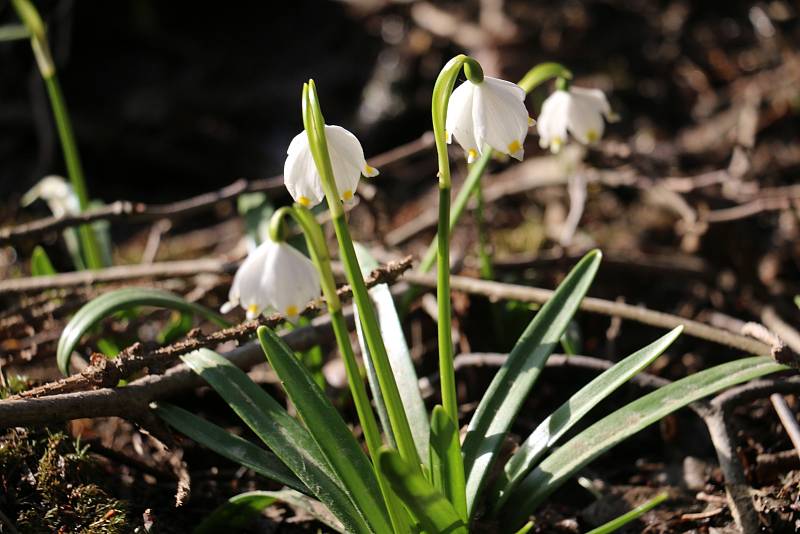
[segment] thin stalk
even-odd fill
[[[46,86],[62,148],[69,177],[78,201],[81,213],[88,208],[89,200],[76,143],[66,106],[57,76],[44,25],[38,12],[30,0],[12,0],[12,5],[29,33],[33,52],[40,72]],[[89,269],[97,269],[105,267],[97,240],[91,227],[83,224],[79,229],[80,239]]]
[[[452,337],[449,266],[449,231],[447,231],[449,219],[450,187],[440,187],[439,194],[439,228],[445,230],[440,232],[437,242],[438,253],[437,276],[438,329],[439,365],[441,384],[442,405],[446,414],[457,424],[458,420],[458,406],[452,355]]]
[[[378,321],[362,275],[336,185],[324,130],[324,122],[313,80],[304,86],[303,97],[303,121],[317,170],[322,179],[322,185],[327,201],[340,250],[340,254],[348,281],[353,291],[353,299],[358,309],[363,332],[386,405],[387,413],[400,455],[416,470],[421,470],[421,461],[418,454],[381,334]]]
[[[65,160],[68,175],[79,204],[80,211],[84,212],[88,208],[89,200],[81,163],[70,120],[59,83],[55,71],[53,74],[43,78],[47,89]],[[91,269],[97,269],[105,267],[97,240],[91,225],[84,224],[79,227],[79,234],[87,265]]]
[[[373,466],[395,532],[405,532],[408,528],[407,517],[400,502],[394,494],[377,464],[378,454],[382,444],[379,428],[366,391],[350,340],[348,328],[343,314],[341,301],[338,295],[329,253],[321,228],[311,212],[299,204],[295,204],[292,208],[284,207],[275,212],[270,223],[270,237],[274,240],[280,239],[282,232],[281,220],[288,215],[292,217],[302,229],[310,255],[320,275],[320,281],[335,336],[345,367],[348,382]]]
[[[622,515],[588,532],[587,534],[609,534],[621,528],[628,523],[640,517],[669,498],[667,493],[661,493],[652,499]]]

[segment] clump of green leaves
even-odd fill
[[[84,533],[119,533],[131,531],[126,503],[111,496],[98,485],[92,482],[97,480],[97,469],[88,453],[88,446],[72,440],[64,433],[32,433],[18,429],[12,429],[0,438],[0,505],[20,532],[39,533],[65,532]]]

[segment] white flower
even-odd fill
[[[348,201],[353,198],[361,176],[373,177],[378,175],[378,171],[367,164],[361,144],[351,132],[339,126],[325,125],[326,139],[337,188],[342,201]],[[310,148],[307,133],[304,131],[293,138],[289,146],[284,167],[284,179],[286,187],[295,201],[304,206],[311,207],[320,203],[324,197],[321,179],[316,167]]]
[[[523,143],[532,122],[524,105],[525,91],[516,84],[491,77],[485,77],[479,85],[467,80],[453,91],[449,101],[445,125],[448,143],[452,143],[453,136],[467,153],[468,162],[473,162],[483,150],[486,144],[495,150],[521,161],[523,156]]]
[[[570,87],[569,90],[557,90],[544,101],[537,123],[537,128],[540,138],[540,147],[545,148],[550,147],[552,152],[557,153],[566,140],[568,131],[580,142],[584,144],[590,144],[598,140],[602,137],[604,129],[604,122],[603,117],[611,123],[616,118],[612,112],[606,96],[601,90]]]
[[[254,318],[268,310],[274,310],[285,315],[290,321],[295,321],[308,302],[318,297],[321,291],[318,273],[313,263],[305,256],[285,242],[275,242],[268,238],[249,254],[236,273],[229,294],[229,301],[222,306],[221,311],[226,313],[239,304],[245,310],[249,319]]]
[[[28,206],[36,200],[41,199],[47,202],[48,206],[55,217],[62,217],[69,214],[76,214],[80,212],[79,202],[71,185],[64,178],[55,175],[51,175],[43,178],[27,192],[23,196],[21,200],[21,206]]]

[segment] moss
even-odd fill
[[[85,533],[118,533],[131,531],[126,504],[110,495],[93,481],[97,481],[100,473],[88,453],[88,447],[70,439],[63,433],[50,433],[46,431],[35,433],[13,428],[0,438],[0,504],[21,532],[40,533],[64,532]]]

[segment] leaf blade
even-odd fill
[[[379,455],[378,463],[383,474],[388,479],[394,490],[427,532],[441,534],[467,534],[466,526],[449,501],[426,480],[423,475],[411,468],[403,459],[397,451],[389,449],[383,449]]]
[[[226,431],[222,428],[201,418],[182,408],[168,403],[159,402],[153,407],[155,414],[181,433],[219,454],[266,477],[303,493],[310,493],[309,489],[301,482],[283,462],[272,453],[259,447],[247,440]]]
[[[92,300],[83,306],[72,318],[63,330],[57,346],[57,363],[59,368],[64,375],[69,375],[69,367],[71,356],[84,334],[102,319],[116,312],[139,306],[151,306],[171,309],[199,315],[221,326],[229,326],[228,322],[218,314],[198,304],[190,302],[179,296],[167,291],[151,288],[122,288],[104,294]]]
[[[281,406],[240,370],[223,357],[207,349],[201,349],[180,357],[191,369],[202,377],[255,433],[341,522],[348,531],[360,533],[373,532],[341,486],[341,481],[336,478],[316,443],[305,429]]]
[[[507,463],[496,485],[495,494],[500,496],[494,503],[495,508],[501,507],[510,493],[522,479],[535,465],[553,444],[572,427],[598,403],[639,372],[648,366],[674,342],[683,330],[682,326],[674,329],[657,340],[622,360],[598,376],[583,387],[542,422],[529,436]]]
[[[294,404],[309,433],[350,496],[353,503],[377,532],[390,532],[391,528],[388,513],[372,466],[347,425],[305,368],[299,363],[294,354],[274,332],[263,326],[258,328],[258,338],[270,364],[280,379],[284,389]]]
[[[431,419],[430,448],[430,469],[434,487],[446,497],[463,520],[467,521],[466,502],[466,490],[458,430],[452,420],[441,405],[436,405],[433,410]]]
[[[590,285],[598,269],[602,254],[597,249],[586,254],[576,265],[558,287],[551,298],[537,313],[493,379],[470,422],[462,448],[463,452],[466,480],[468,514],[472,513],[489,471],[501,444],[513,420],[538,377],[545,362],[559,341]]]
[[[519,484],[501,511],[506,512],[505,521],[510,525],[521,524],[534,508],[578,470],[615,445],[670,413],[693,402],[730,386],[767,374],[788,369],[768,357],[751,357],[728,362],[694,374],[653,391],[600,420],[576,436],[550,455]]]
[[[418,385],[418,376],[404,334],[397,310],[388,285],[380,284],[368,290],[375,307],[381,332],[403,405],[408,418],[411,431],[419,456],[426,463],[429,458],[430,427],[427,410]],[[395,444],[384,401],[358,316],[355,321],[360,347],[364,356],[363,361],[367,371],[369,384],[381,424],[390,444]],[[364,276],[380,266],[366,248],[358,243],[354,243],[358,260]]]

